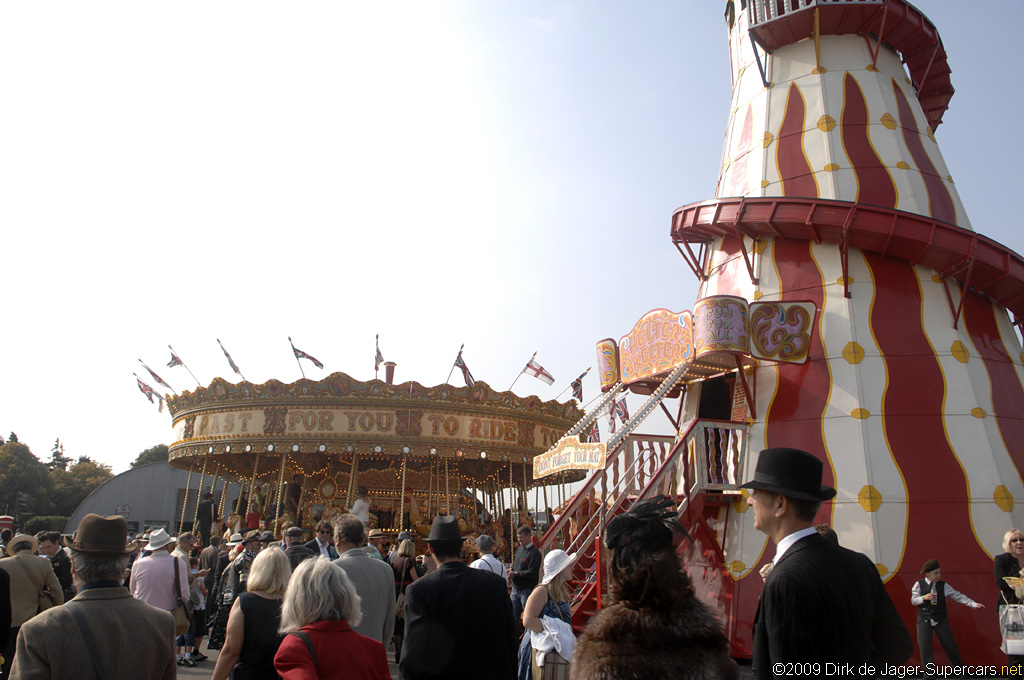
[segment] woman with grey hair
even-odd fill
[[[378,641],[354,632],[350,625],[358,625],[361,619],[360,599],[351,581],[340,566],[322,557],[303,561],[294,572],[285,594],[280,630],[284,637],[273,662],[282,680],[296,680],[308,678],[349,678],[373,680],[391,680],[384,646]]]
[[[994,574],[996,583],[999,590],[999,599],[997,603],[997,611],[1001,614],[1003,607],[1008,604],[1018,604],[1023,603],[1024,587],[1012,587],[1005,579],[1009,577],[1022,577],[1022,563],[1024,563],[1024,533],[1016,529],[1011,528],[1004,534],[1002,545],[1004,553],[997,555],[994,559]],[[1018,666],[1024,662],[1024,655],[1014,654],[1009,654],[1009,665]]]

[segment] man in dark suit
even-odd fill
[[[901,664],[913,654],[912,639],[884,587],[874,564],[864,555],[842,547],[820,536],[814,527],[814,519],[823,501],[833,498],[837,491],[821,484],[822,462],[811,454],[796,449],[776,448],[761,451],[753,480],[741,486],[752,491],[747,502],[754,512],[754,527],[769,536],[777,545],[773,568],[765,583],[754,622],[753,666],[757,678],[768,678],[783,674],[774,664],[790,662],[819,662],[824,674],[827,663],[852,665],[851,675],[864,663],[872,663],[879,674],[884,663]]]
[[[439,516],[434,520],[427,542],[430,551],[439,566],[436,571],[420,578],[405,589],[405,635],[400,664],[402,676],[410,680],[443,679],[486,680],[490,679],[511,680],[516,676],[517,641],[511,603],[504,579],[492,573],[470,568],[459,559],[463,541],[455,517]]]
[[[339,555],[333,543],[333,525],[326,520],[321,519],[316,526],[316,537],[305,544],[305,547],[309,549],[316,555],[326,557],[331,560],[337,559]]]

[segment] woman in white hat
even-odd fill
[[[569,555],[564,550],[556,549],[547,553],[543,563],[542,580],[530,594],[523,611],[523,624],[527,630],[519,650],[518,680],[539,680],[543,673],[541,659],[544,666],[554,666],[558,669],[549,669],[547,677],[568,678],[568,667],[575,641],[571,628],[571,616],[569,602],[571,594],[567,583],[572,575],[571,565],[575,562],[575,553]]]

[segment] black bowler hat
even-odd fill
[[[821,484],[823,463],[811,454],[801,450],[786,448],[773,448],[761,450],[756,466],[754,479],[742,485],[741,488],[762,490],[797,499],[816,501],[823,501],[831,499],[836,495],[835,489]]]
[[[463,541],[456,516],[438,515],[433,522],[429,535],[426,540],[430,542],[436,541],[440,542],[445,541]]]

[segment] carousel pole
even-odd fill
[[[358,467],[359,461],[358,452],[354,452],[351,465],[350,477],[348,486],[346,502],[346,509],[350,508],[352,504],[352,499],[356,490],[356,482],[358,475]]]
[[[446,457],[445,462],[445,492],[446,504],[446,514],[451,515],[450,508],[451,510],[450,486],[449,481],[450,483],[449,470],[448,460]]]
[[[202,470],[201,475],[197,489],[196,505],[193,520],[193,527],[195,527],[198,515],[198,505],[200,501],[206,469],[209,457],[209,453],[208,452],[204,458],[204,464]]]
[[[519,508],[513,508],[514,501],[514,497],[513,493],[515,488],[513,480],[513,466],[510,459],[509,466],[509,498],[510,520],[510,529],[514,528],[518,524],[515,520],[515,515],[518,509]]]
[[[283,514],[284,508],[283,498],[284,478],[284,474],[288,456],[286,451],[283,456],[279,476],[278,494],[276,499],[277,517],[276,519],[280,519]],[[275,520],[275,529],[281,525]],[[279,537],[275,530],[275,536]]]
[[[185,513],[187,509],[187,502],[192,474],[192,468],[190,467],[187,479],[186,488],[184,496],[182,511],[180,516],[178,534],[182,533]]]
[[[406,484],[407,466],[407,454],[403,454],[401,469],[401,492],[399,498],[399,506],[398,519],[400,527],[400,530],[405,530],[404,521],[404,500]],[[410,491],[410,505],[412,500]]]
[[[261,452],[257,450],[257,454],[249,487],[246,499],[247,504],[251,505],[257,477],[260,460]],[[248,510],[248,506],[242,510],[242,515],[243,519]],[[241,493],[239,497],[241,500]]]

